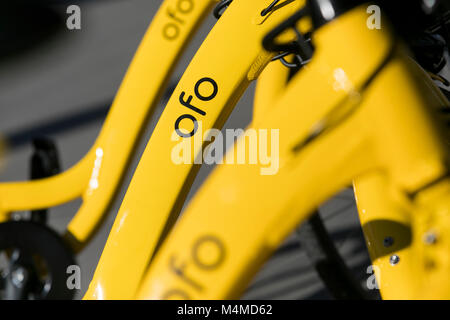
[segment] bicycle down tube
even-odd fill
[[[261,44],[263,36],[270,30],[298,9],[305,1],[286,1],[262,18],[261,11],[269,5],[271,1],[261,0],[249,2],[236,0],[231,4],[213,28],[189,65],[162,114],[139,163],[111,231],[85,299],[93,298],[98,299],[132,298],[135,294],[142,276],[158,245],[178,215],[188,191],[200,166],[194,163],[195,156],[204,146],[200,140],[205,132],[212,128],[220,129],[243,92],[272,58],[272,54],[264,51]],[[174,147],[183,139],[194,142],[189,164],[175,164],[171,158]]]

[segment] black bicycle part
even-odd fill
[[[408,43],[409,43],[416,38],[421,36],[424,32],[433,33],[444,31],[436,26],[443,24],[448,26],[450,13],[450,1],[446,0],[438,0],[434,1],[434,5],[430,8],[426,8],[425,2],[427,1],[417,0],[408,1],[408,4],[402,1],[382,0],[377,0],[376,2],[387,16],[397,33]],[[445,38],[445,32],[441,33]]]
[[[445,55],[445,51],[447,44],[443,38],[433,34],[424,33],[421,37],[418,37],[411,40],[411,48],[417,61],[422,67],[430,72],[435,73],[439,73],[444,67],[446,63]]]
[[[394,27],[395,32],[409,45],[417,61],[427,70],[434,73],[438,73],[445,65],[444,50],[450,46],[450,1],[437,0],[432,4],[428,4],[424,1],[418,0],[413,0],[406,3],[402,1],[382,0],[377,0],[372,3],[378,5]],[[325,1],[315,0],[307,0],[307,6],[315,29],[319,28],[323,25],[339,17],[340,15],[365,2],[360,0],[329,0]]]
[[[437,34],[443,37],[445,41],[447,44],[447,48],[450,49],[450,7],[450,3],[448,6],[449,8],[444,8],[440,11],[443,13],[436,15],[433,21],[427,29],[426,32],[430,34]]]
[[[67,267],[76,264],[72,252],[57,233],[42,224],[29,221],[10,221],[0,224],[0,251],[7,259],[7,266],[0,273],[0,298],[9,300],[16,299],[45,300],[66,299],[73,299],[75,292],[67,287]]]
[[[361,300],[370,299],[370,297],[353,275],[341,256],[338,251],[318,212],[317,210],[307,221],[305,221],[297,231],[299,242],[301,247],[306,253],[311,263],[331,295],[337,299],[350,300]]]
[[[311,57],[306,57],[306,54],[298,54],[300,53],[285,51],[287,52],[282,52],[274,56],[271,61],[274,61],[278,60],[286,67],[292,70],[295,72],[299,71],[300,69],[310,61]],[[310,34],[309,35],[305,35],[305,42],[309,42],[311,41]],[[293,60],[294,61],[290,62],[285,59],[289,56],[293,56]]]
[[[265,16],[273,10],[274,10],[275,6],[282,0],[274,0],[269,6],[261,11],[261,16]]]
[[[307,7],[303,7],[287,19],[272,30],[264,37],[263,42],[263,46],[267,51],[274,52],[286,52],[295,53],[301,55],[304,59],[308,58],[312,55],[312,51],[311,44],[307,42],[305,36],[301,34],[296,26],[297,22],[302,18],[308,15],[309,11]],[[286,43],[278,43],[275,39],[288,29],[292,29],[295,31],[299,41],[294,41]]]
[[[213,10],[213,14],[216,19],[220,19],[224,11],[233,1],[234,0],[221,0],[215,7]],[[261,11],[261,16],[265,16],[269,13],[274,10],[276,6],[281,0],[273,0],[273,2],[267,7]]]
[[[48,5],[38,0],[28,1],[30,0],[16,0],[12,1],[3,1],[0,5],[0,59],[13,58],[22,53],[34,48],[52,38],[66,28],[64,16]]]
[[[50,138],[35,138],[32,143],[34,150],[31,158],[30,175],[31,180],[47,178],[57,174],[61,172],[61,169],[58,152],[56,145]],[[47,220],[48,209],[32,210],[31,213],[31,220],[37,222],[45,224]]]
[[[440,88],[443,93],[447,98],[449,101],[450,99],[450,91],[446,90],[447,89]],[[447,106],[445,109],[449,109]]]
[[[263,38],[263,47],[268,51],[277,53],[271,61],[280,60],[283,65],[289,68],[298,70],[310,60],[314,51],[311,41],[311,33],[303,34],[299,31],[296,25],[299,20],[308,14],[308,10],[304,7],[298,11],[292,16],[272,30]],[[293,29],[296,34],[297,38],[295,41],[284,43],[278,43],[275,39],[288,29]],[[286,61],[286,57],[292,55],[293,55],[295,61],[291,62]]]
[[[223,11],[234,1],[232,0],[221,0],[215,7],[213,11],[213,14],[216,19],[220,19],[221,15],[222,17]]]
[[[369,3],[378,5],[387,16],[398,32],[404,37],[408,38],[418,32],[422,32],[428,28],[435,22],[436,17],[450,10],[450,5],[448,0],[435,0],[432,6],[428,5],[422,0],[397,1],[387,0],[374,0]],[[310,15],[315,29],[319,28],[323,25],[335,19],[341,15],[360,5],[366,4],[368,1],[360,0],[307,0],[307,6],[310,11]]]
[[[275,56],[271,61],[275,61],[278,60],[286,67],[292,69],[297,69],[301,67],[307,63],[307,61],[303,61],[299,55],[294,55],[294,61],[292,62],[287,61],[286,58],[288,56],[292,54],[288,52],[284,52]]]

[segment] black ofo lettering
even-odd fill
[[[211,78],[205,77],[197,81],[194,87],[194,93],[196,98],[201,101],[206,102],[213,100],[217,95],[219,91],[218,85],[216,81]],[[197,118],[190,114],[184,114],[179,116],[175,122],[175,128],[176,132],[180,137],[185,138],[189,138],[195,135],[196,131],[197,133],[198,125]],[[185,107],[199,115],[206,116],[207,112],[199,107],[194,105],[198,103],[193,102],[194,96],[188,94],[184,91],[182,91],[179,97],[179,101],[181,105]],[[185,119],[192,121],[193,125],[193,129],[187,133],[180,130],[180,123]],[[207,94],[204,92],[208,92]],[[202,91],[203,93],[199,92]]]

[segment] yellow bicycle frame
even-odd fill
[[[353,180],[361,222],[380,285],[383,298],[447,298],[450,271],[448,216],[450,184],[446,178],[448,153],[429,109],[448,105],[447,101],[420,69],[409,61],[403,48],[396,44],[388,28],[370,30],[365,27],[365,7],[358,8],[319,29],[314,36],[316,51],[312,62],[287,84],[275,80],[286,78],[286,70],[270,63],[263,72],[258,84],[251,129],[280,129],[280,171],[274,176],[261,176],[259,165],[224,165],[217,168],[190,204],[186,212],[171,231],[200,164],[173,164],[171,154],[179,139],[174,141],[174,126],[183,134],[194,132],[188,139],[193,141],[192,163],[207,144],[196,143],[202,130],[195,131],[195,123],[201,123],[203,131],[221,127],[248,84],[257,78],[273,56],[261,48],[262,37],[301,6],[305,1],[284,1],[264,18],[259,14],[272,0],[247,1],[235,0],[211,32],[189,66],[174,92],[146,148],[112,229],[86,298],[108,299],[123,298],[235,298],[242,292],[251,277],[287,235],[318,205]],[[0,184],[0,220],[7,220],[10,212],[50,207],[82,196],[83,204],[68,227],[66,237],[79,251],[93,235],[113,198],[145,121],[152,113],[179,56],[200,23],[217,0],[165,0],[150,26],[129,68],[102,130],[93,147],[77,165],[62,174],[43,180]],[[400,263],[391,266],[388,260],[393,253],[399,255]],[[394,236],[394,246],[384,247],[383,238]],[[245,144],[245,139],[240,139],[234,150]],[[438,241],[424,240],[431,233]]]
[[[267,16],[262,17],[260,12],[272,2],[267,0],[249,1],[235,0],[228,8],[209,34],[184,73],[157,124],[137,168],[111,231],[85,299],[128,299],[134,297],[145,270],[157,248],[177,218],[190,187],[200,166],[194,163],[195,156],[206,146],[200,142],[204,132],[212,128],[221,128],[238,100],[251,81],[255,79],[271,59],[273,54],[264,51],[261,44],[264,35],[297,10],[305,1],[285,1],[277,6]],[[189,164],[176,165],[171,158],[172,151],[181,139],[192,140],[192,151]],[[179,127],[181,133],[182,138],[173,129]],[[201,126],[203,130],[195,130],[196,126]],[[192,136],[186,135],[192,131]]]
[[[0,221],[6,221],[12,211],[32,210],[51,207],[82,197],[83,203],[69,225],[65,236],[75,250],[80,251],[92,236],[101,222],[118,188],[132,153],[148,117],[154,113],[158,101],[181,54],[192,36],[217,0],[165,0],[154,18],[139,47],[116,96],[96,142],[84,158],[72,168],[61,174],[46,179],[21,182],[0,183]]]
[[[403,47],[395,41],[388,27],[378,30],[369,30],[365,25],[367,16],[363,5],[316,30],[313,39],[316,49],[312,61],[290,81],[272,109],[252,123],[251,128],[275,128],[280,130],[280,169],[277,175],[261,176],[259,165],[221,165],[212,174],[189,205],[186,211],[172,230],[153,260],[136,297],[156,299],[169,298],[212,299],[235,298],[244,290],[249,280],[285,237],[316,207],[354,179],[361,184],[356,187],[368,197],[380,187],[364,190],[362,183],[381,181],[381,185],[390,188],[373,199],[388,199],[389,215],[396,219],[407,214],[411,222],[411,249],[415,260],[405,259],[403,268],[410,269],[402,276],[389,282],[390,286],[400,286],[399,291],[383,288],[383,296],[388,299],[401,297],[396,294],[402,290],[401,298],[449,298],[449,204],[448,153],[441,134],[432,116],[432,109],[443,102],[435,93],[435,89],[426,85],[409,62]],[[432,229],[437,236],[437,242],[424,241],[424,235]],[[238,141],[234,149],[246,142],[244,138]],[[357,198],[358,205],[363,213],[362,199]],[[380,272],[383,284],[383,267]],[[376,236],[368,239],[382,240]],[[394,268],[404,263],[400,261]]]
[[[408,280],[418,276],[413,274],[416,270],[410,267],[415,264],[415,252],[412,247],[412,229],[413,218],[410,212],[391,199],[396,199],[398,191],[390,185],[389,179],[383,174],[373,174],[354,180],[354,191],[361,223],[366,240],[366,244],[377,276],[382,297],[388,297],[392,299],[405,299],[405,293],[409,290]],[[448,101],[439,89],[432,82],[427,73],[410,59],[410,70],[421,86],[429,90],[430,101],[426,101],[430,107],[441,107],[448,106]],[[400,263],[392,265],[390,259],[395,255],[400,259]]]
[[[401,285],[407,282],[407,278],[413,278],[412,271],[408,266],[414,263],[414,251],[411,247],[412,236],[411,231],[412,219],[410,213],[400,209],[392,199],[396,197],[395,192],[389,185],[386,175],[373,174],[354,180],[354,191],[361,223],[366,239],[366,243],[378,281],[381,296],[393,299],[402,299],[409,288]],[[258,84],[256,88],[254,112],[254,121],[276,104],[277,99],[287,83],[289,69],[279,64],[272,63],[266,68],[258,80]],[[416,78],[422,82],[421,87],[429,87],[432,98],[431,107],[442,107],[448,105],[446,98],[424,70],[410,58],[411,72],[416,73]],[[390,262],[390,258],[395,255],[402,261],[394,266]],[[297,205],[301,208],[301,202]],[[404,279],[402,282],[397,279]]]

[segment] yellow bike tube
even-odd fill
[[[253,111],[253,117],[252,121],[257,121],[260,117],[273,108],[278,96],[282,93],[287,83],[289,74],[289,68],[285,67],[278,61],[274,61],[267,66],[261,74],[257,81],[255,92]]]
[[[106,119],[105,126],[118,124],[115,119],[127,127],[111,134],[105,141],[105,148],[112,153],[108,160],[101,163],[101,167],[96,172],[98,183],[103,188],[86,190],[84,197],[92,197],[92,202],[88,205],[84,202],[78,213],[70,223],[68,227],[68,232],[78,243],[86,241],[99,222],[101,216],[107,208],[111,198],[116,190],[116,185],[122,176],[124,167],[129,159],[128,155],[136,143],[137,138],[143,127],[144,120],[154,112],[158,99],[162,95],[165,85],[183,50],[201,23],[217,0],[165,0],[155,16],[138,49],[114,101],[113,107],[117,108],[116,118]],[[108,155],[105,150],[102,154]],[[118,166],[123,170],[117,170]]]
[[[264,66],[270,61],[272,54],[265,52],[261,44],[264,35],[298,9],[300,1],[286,1],[278,6],[265,17],[261,17],[261,11],[269,5],[272,1],[260,0],[251,2],[236,0],[227,9],[201,46],[185,72],[167,105],[153,133],[137,168],[109,236],[92,281],[85,298],[105,299],[132,298],[135,294],[146,267],[160,242],[177,217],[200,164],[194,164],[194,158],[207,142],[202,141],[205,132],[212,128],[221,128],[242,93],[252,80],[256,78]],[[181,144],[189,143],[191,152],[187,157],[187,163],[176,164],[173,156]]]
[[[353,186],[360,220],[363,230],[369,254],[373,263],[369,274],[375,273],[377,277],[377,284],[383,298],[394,299],[408,299],[408,291],[412,292],[406,280],[419,276],[416,269],[411,267],[417,263],[416,253],[413,247],[413,235],[412,230],[413,218],[412,209],[404,195],[393,187],[385,173],[378,171],[355,180]],[[428,94],[423,97],[428,108],[440,109],[450,104],[439,89],[432,81],[427,73],[415,62],[411,60],[409,64],[409,71],[423,90],[427,90]]]
[[[409,288],[402,285],[407,282],[398,279],[414,277],[411,273],[417,271],[410,266],[414,264],[414,253],[412,241],[412,215],[403,195],[390,185],[386,175],[378,171],[357,179],[353,182],[355,197],[357,204],[359,216],[365,237],[367,249],[374,265],[367,267],[368,280],[370,289],[379,288],[382,297],[388,297],[392,299],[404,299]],[[286,80],[290,70],[278,63],[274,63],[267,66],[258,79],[255,95],[254,118],[272,108],[278,95],[287,84]],[[449,102],[438,87],[434,84],[428,73],[424,70],[412,59],[409,59],[411,70],[422,87],[428,89],[427,106],[438,109],[449,106]],[[370,274],[375,274],[377,278],[377,283],[373,283]],[[447,138],[450,133],[446,132]]]
[[[354,191],[361,223],[365,237],[367,246],[373,265],[368,267],[367,272],[370,289],[380,289],[381,296],[393,299],[404,299],[409,288],[402,285],[408,282],[398,279],[414,277],[411,273],[416,271],[411,266],[414,262],[414,251],[412,247],[412,219],[410,209],[402,197],[401,193],[390,186],[386,175],[378,171],[360,178],[354,181]],[[255,95],[254,110],[254,119],[257,119],[273,108],[279,95],[287,83],[289,69],[280,63],[272,63],[267,66],[258,79]],[[415,62],[411,60],[410,64],[412,72],[416,75],[417,80],[422,82],[421,87],[430,89],[426,105],[437,109],[448,105],[448,101],[426,72]],[[376,275],[378,283],[374,283],[371,277],[372,273]],[[297,206],[302,207],[301,202]]]
[[[189,205],[152,262],[137,296],[141,299],[210,299],[236,298],[244,290],[250,278],[290,232],[317,206],[355,178],[379,170],[385,171],[391,181],[400,191],[411,193],[444,174],[446,169],[443,161],[447,156],[434,125],[421,98],[426,91],[418,90],[416,79],[411,79],[400,49],[388,60],[393,42],[387,27],[376,31],[361,27],[368,17],[362,5],[316,31],[313,39],[316,49],[313,59],[288,85],[273,110],[254,123],[250,129],[279,129],[279,173],[272,175],[262,175],[258,165],[220,165],[212,174]],[[376,74],[369,86],[362,91],[359,86]],[[242,137],[231,153],[246,141]],[[400,90],[391,90],[394,82]],[[322,134],[316,131],[326,125]],[[386,61],[390,62],[376,72]]]
[[[100,223],[117,189],[136,143],[148,117],[152,115],[173,69],[185,47],[201,23],[217,0],[165,0],[156,14],[139,47],[127,72],[96,142],[87,155],[75,166],[62,174],[46,179],[24,182],[0,183],[0,215],[6,220],[8,212],[44,208],[67,202],[81,196],[83,197],[83,204],[69,225],[66,236],[76,249],[81,249]]]
[[[70,201],[80,196],[86,188],[95,157],[95,150],[91,149],[83,159],[69,170],[55,176],[49,178],[38,180],[19,182],[10,182],[0,183],[0,222],[9,219],[10,212],[45,208]]]

